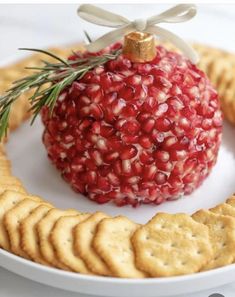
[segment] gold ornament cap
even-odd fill
[[[133,62],[137,62],[142,63],[151,61],[155,58],[156,54],[156,50],[155,39],[153,35],[148,33],[142,32],[140,32],[136,31],[138,32],[133,32],[128,34],[124,36],[123,55],[124,55]]]

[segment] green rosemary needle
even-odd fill
[[[76,60],[65,60],[48,51],[37,49],[29,49],[25,48],[21,50],[27,50],[42,53],[53,58],[58,61],[55,63],[51,63],[43,60],[43,65],[40,67],[26,67],[26,69],[34,70],[34,73],[30,75],[13,82],[12,87],[5,92],[0,98],[0,141],[7,133],[10,111],[12,105],[21,95],[29,90],[33,89],[34,91],[33,95],[29,99],[31,105],[31,109],[33,114],[32,123],[40,112],[43,106],[47,106],[52,114],[52,112],[60,93],[67,87],[71,85],[74,81],[80,79],[90,70],[111,60],[115,60],[120,53],[119,49],[108,54],[104,54],[100,56],[94,56],[83,58],[78,57]]]

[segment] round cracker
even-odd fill
[[[148,273],[153,277],[165,277],[188,274],[198,272],[213,256],[213,252],[210,240],[208,228],[204,225],[196,222],[188,214],[176,214],[158,213],[145,225],[139,228],[135,233],[132,239],[136,257],[136,264],[138,268]]]

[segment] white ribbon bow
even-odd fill
[[[102,26],[116,28],[118,28],[104,35],[88,45],[87,46],[88,51],[92,52],[96,52],[121,39],[125,35],[134,31],[138,31],[152,33],[161,38],[168,40],[181,50],[191,61],[192,63],[196,64],[199,59],[197,54],[190,45],[189,45],[182,39],[171,32],[158,26],[159,23],[177,23],[184,22],[193,18],[196,14],[197,10],[195,4],[181,4],[171,8],[160,14],[146,19],[138,19],[131,21],[122,16],[89,4],[83,4],[78,9],[78,15],[83,19],[89,22]]]

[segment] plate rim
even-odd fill
[[[169,277],[163,277],[141,278],[128,278],[108,277],[96,275],[89,275],[57,269],[58,268],[49,267],[21,257],[4,250],[0,248],[0,256],[1,254],[5,257],[15,261],[21,264],[32,267],[39,270],[46,271],[50,273],[54,273],[59,275],[72,276],[72,278],[85,279],[91,281],[105,282],[119,284],[125,283],[132,284],[153,284],[162,283],[160,284],[171,282],[177,283],[183,280],[186,281],[195,281],[199,279],[211,275],[216,275],[228,270],[235,268],[235,263],[225,266],[205,271],[184,275],[175,276]]]

